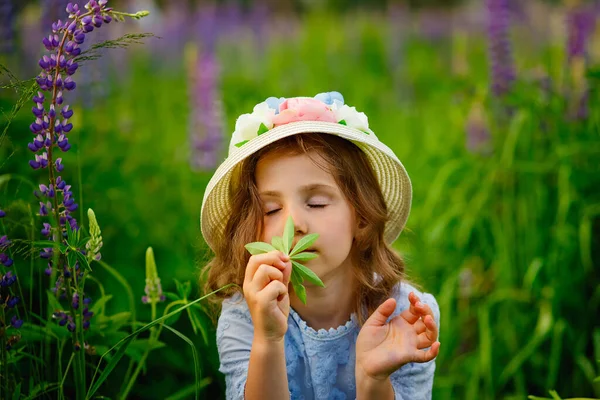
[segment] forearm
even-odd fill
[[[255,338],[252,347],[249,361],[248,374],[245,391],[245,400],[259,399],[263,400],[274,399],[289,399],[289,390],[285,360],[284,339],[277,343],[260,341]]]
[[[390,400],[394,400],[394,391],[389,377],[384,380],[377,380],[356,374],[356,399],[359,400],[373,399]]]

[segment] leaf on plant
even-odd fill
[[[292,270],[291,281],[294,291],[298,297],[303,303],[304,304],[306,304],[306,290],[302,283],[304,279],[297,271],[294,267]]]
[[[86,257],[79,251],[77,250],[72,251],[75,253],[76,257],[81,265],[82,266],[88,271],[92,271],[91,267],[88,262]]]
[[[289,252],[292,246],[294,235],[294,224],[293,220],[291,216],[288,216],[285,226],[282,239],[284,247],[284,254],[289,254]]]
[[[311,270],[303,265],[293,260],[292,259],[292,264],[301,275],[309,281],[319,286],[324,287],[326,287],[325,286],[318,276]]]
[[[292,256],[291,255],[291,259],[295,261],[306,261],[314,259],[318,257],[318,255],[314,253],[307,252],[304,252],[296,254]]]
[[[31,242],[34,246],[38,246],[44,248],[54,248],[56,245],[60,250],[63,255],[69,247],[68,246],[63,244],[59,244],[53,241],[43,240],[39,240],[41,241],[35,241]]]
[[[63,310],[63,306],[60,303],[60,302],[56,296],[57,295],[52,292],[53,291],[47,290],[47,294],[48,302],[51,307],[51,311],[56,311]]]
[[[272,246],[277,250],[283,252],[284,252],[285,248],[284,250],[283,240],[281,236],[274,236],[271,241]]]
[[[68,265],[70,268],[74,268],[75,264],[77,261],[77,256],[75,253],[78,251],[72,250],[67,253],[67,259]]]
[[[254,255],[266,253],[271,251],[276,250],[273,246],[267,243],[261,242],[251,242],[253,243],[246,244],[245,247],[250,253],[250,254]]]
[[[304,250],[311,246],[317,239],[320,235],[316,233],[311,234],[307,235],[300,239],[292,251],[291,250],[290,256],[291,256]]]
[[[184,283],[179,282],[177,279],[174,279],[178,291],[181,298],[182,299],[187,299],[189,296],[191,292],[191,286],[189,281],[188,281]]]
[[[107,302],[114,296],[110,295],[106,295],[101,297],[101,298],[94,302],[94,304],[90,311],[91,311],[95,314],[93,315],[98,315],[100,310],[104,307]]]

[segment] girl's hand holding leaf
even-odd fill
[[[290,258],[293,266],[291,274],[291,282],[296,294],[305,305],[306,303],[306,291],[303,282],[307,280],[312,283],[319,286],[324,287],[323,283],[315,273],[301,263],[316,258],[317,254],[303,251],[307,249],[316,241],[319,235],[315,233],[307,235],[300,239],[292,249],[294,234],[294,223],[291,217],[288,217],[282,237],[274,236],[271,240],[271,244],[262,242],[255,242],[247,244],[245,247],[251,254],[257,255],[269,252],[277,251]]]
[[[283,338],[287,329],[287,321],[289,314],[290,303],[288,288],[292,267],[290,257],[276,250],[265,253],[258,253],[250,257],[246,269],[243,287],[244,295],[250,311],[255,331],[255,338],[266,341],[277,341]]]

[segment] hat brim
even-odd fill
[[[200,220],[202,234],[210,248],[214,251],[217,238],[223,234],[226,222],[231,212],[229,187],[235,166],[244,159],[257,151],[282,138],[302,133],[316,132],[336,135],[352,142],[364,151],[375,173],[388,209],[388,219],[384,233],[384,239],[389,244],[393,243],[403,230],[409,215],[412,198],[412,188],[410,179],[403,165],[391,149],[378,140],[376,136],[338,123],[315,121],[299,121],[276,127],[261,135],[254,138],[238,148],[232,148],[228,157],[217,169],[206,187],[202,204]]]

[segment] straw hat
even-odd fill
[[[232,136],[228,156],[217,169],[206,187],[202,205],[200,218],[202,234],[210,248],[214,250],[216,241],[223,234],[227,219],[232,212],[230,202],[230,183],[235,166],[247,157],[259,150],[278,140],[292,135],[315,132],[336,135],[352,142],[365,152],[378,180],[387,206],[389,219],[385,226],[384,239],[391,244],[398,237],[405,225],[410,211],[412,196],[412,186],[408,175],[403,165],[391,149],[381,142],[369,128],[366,115],[344,104],[343,97],[337,92],[320,93],[315,98],[301,97],[286,99],[272,97],[254,107],[253,113],[240,115],[236,123],[236,128]]]

